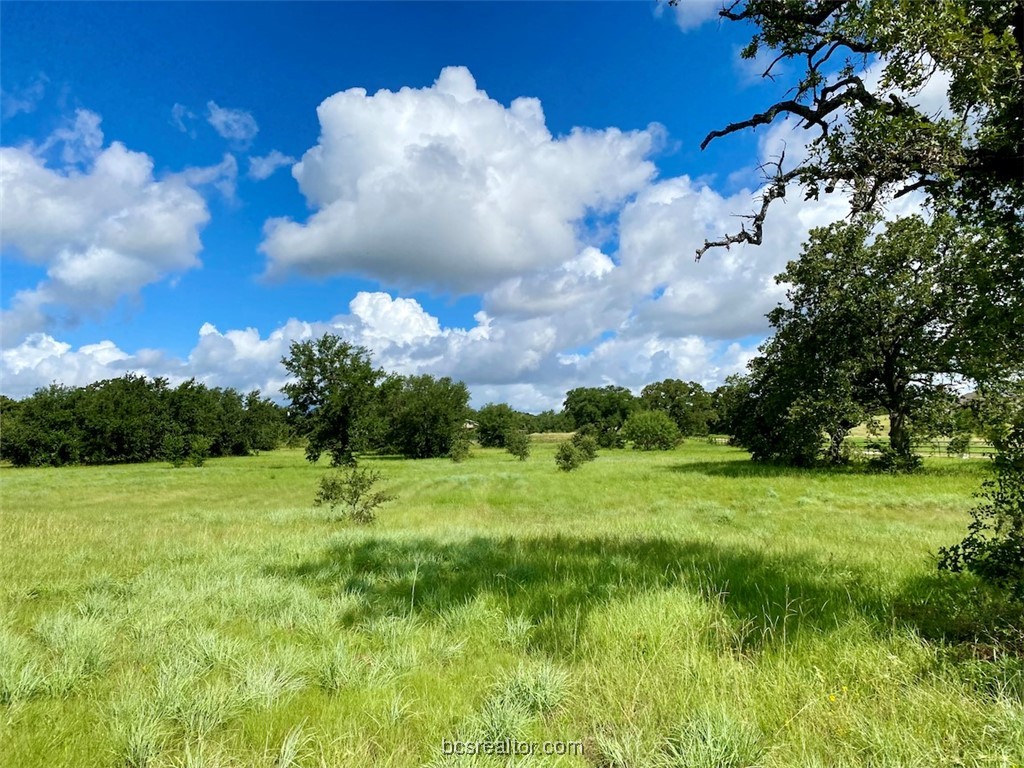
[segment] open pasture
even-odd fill
[[[1024,684],[1020,659],[989,643],[967,611],[986,599],[971,581],[939,577],[932,553],[961,538],[986,462],[931,459],[916,476],[794,471],[752,465],[739,450],[692,441],[667,454],[608,451],[571,475],[555,471],[553,443],[538,443],[525,464],[498,450],[476,450],[466,462],[367,459],[397,496],[368,528],[341,522],[311,503],[326,465],[308,466],[298,449],[210,461],[205,467],[174,469],[165,464],[0,471],[0,766],[300,766],[541,765],[661,768],[692,766],[1024,766]],[[452,744],[505,743],[512,738],[535,749],[529,757],[448,757]],[[544,742],[562,742],[563,755],[542,755]]]

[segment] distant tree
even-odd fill
[[[603,447],[621,447],[625,441],[620,431],[628,416],[639,407],[637,399],[627,388],[609,385],[601,388],[576,388],[567,393],[564,403],[564,412],[571,419],[574,429],[578,430],[588,426],[592,427],[598,443]]]
[[[354,463],[353,451],[358,442],[361,421],[371,412],[377,383],[383,376],[382,371],[373,367],[369,351],[328,333],[318,339],[291,343],[289,355],[281,362],[294,379],[282,387],[282,391],[289,399],[289,416],[298,431],[307,438],[306,458],[314,463],[325,450],[330,454],[334,467]]]
[[[506,434],[505,439],[505,446],[507,451],[521,461],[526,461],[530,453],[530,436],[524,429],[514,429]]]
[[[738,415],[741,406],[749,394],[751,383],[749,377],[741,374],[733,374],[726,378],[723,384],[716,388],[712,394],[712,407],[716,416],[709,426],[710,433],[732,436],[736,435],[739,428]]]
[[[477,411],[475,415],[476,427],[476,439],[481,447],[505,447],[508,434],[516,430],[524,429],[528,418],[525,414],[519,413],[506,404],[500,404],[488,403]]]
[[[570,441],[566,441],[559,444],[556,450],[555,457],[556,466],[561,470],[567,472],[571,472],[581,466],[586,460],[584,454]]]
[[[81,462],[83,442],[83,435],[77,412],[81,395],[80,390],[54,384],[46,388],[39,389],[31,396],[21,401],[4,423],[3,443],[5,457],[16,466],[59,466]]]
[[[574,428],[570,418],[564,413],[557,413],[552,410],[547,410],[530,417],[528,429],[533,432],[540,433],[563,432],[571,432]]]
[[[714,421],[715,414],[711,395],[697,382],[686,382],[676,379],[667,379],[663,381],[647,385],[642,391],[640,397],[642,407],[650,411],[660,411],[666,413],[674,422],[682,436],[703,436],[709,434],[709,424]]]
[[[622,432],[626,440],[631,441],[635,450],[669,450],[681,443],[682,435],[674,420],[664,411],[645,411],[634,411],[627,419],[623,427]]]
[[[468,412],[469,393],[465,384],[446,377],[437,379],[429,375],[403,377],[392,393],[389,408],[387,446],[408,458],[431,458],[449,455],[453,445],[466,438],[465,423]]]
[[[574,448],[580,453],[583,461],[592,461],[597,458],[599,445],[595,436],[585,428],[576,432],[569,441]]]
[[[245,397],[242,428],[246,450],[252,452],[268,451],[278,447],[286,438],[287,431],[285,410],[268,398],[261,397],[260,390],[251,390]]]

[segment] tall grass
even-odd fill
[[[467,462],[368,460],[398,497],[371,527],[339,523],[311,504],[325,466],[311,466],[294,450],[176,470],[157,465],[0,471],[0,766],[297,766],[544,765],[671,768],[677,766],[1024,766],[1024,667],[1006,628],[1006,606],[971,580],[940,577],[932,552],[961,538],[985,462],[931,459],[917,476],[864,475],[845,471],[797,472],[753,465],[735,448],[692,443],[660,455],[609,450],[571,475],[556,472],[553,443],[538,442],[526,463],[498,450],[477,450]],[[500,740],[583,742],[584,754],[454,760],[441,752],[442,739]]]

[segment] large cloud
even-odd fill
[[[577,255],[580,223],[589,212],[614,210],[623,199],[641,189],[656,172],[647,159],[659,131],[575,130],[566,136],[554,138],[547,129],[539,100],[519,97],[507,107],[487,97],[464,67],[448,67],[430,88],[378,92],[371,96],[358,87],[330,96],[318,109],[322,136],[292,170],[301,190],[316,211],[305,224],[281,218],[268,221],[263,246],[271,275],[293,270],[314,275],[358,272],[397,286],[435,287],[460,293],[486,289],[499,280],[543,267],[553,267]]]
[[[0,147],[0,185],[3,195],[0,235],[4,245],[29,262],[47,268],[47,277],[34,288],[19,291],[3,315],[5,347],[20,342],[27,334],[50,327],[56,317],[72,321],[83,314],[109,308],[122,296],[129,295],[169,274],[197,267],[200,247],[199,230],[210,218],[204,199],[180,176],[158,181],[153,178],[153,162],[146,154],[130,151],[118,141],[103,149],[98,115],[80,109],[74,124],[60,129],[38,147]],[[55,169],[47,166],[45,157],[58,151],[63,164]]]

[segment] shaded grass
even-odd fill
[[[658,766],[699,765],[1011,765],[1024,763],[1024,688],[1007,607],[971,580],[939,578],[930,553],[961,537],[982,463],[930,460],[922,474],[908,477],[781,471],[751,464],[735,448],[689,443],[679,450],[657,455],[612,450],[571,476],[555,471],[552,445],[539,444],[526,464],[500,451],[477,451],[469,461],[366,461],[382,470],[398,498],[369,529],[336,524],[310,505],[324,467],[307,465],[297,450],[211,461],[205,468],[173,470],[161,465],[0,471],[3,497],[0,537],[0,766],[442,765],[441,737],[581,740],[584,757],[537,756],[523,765]],[[458,764],[516,764],[487,758]]]

